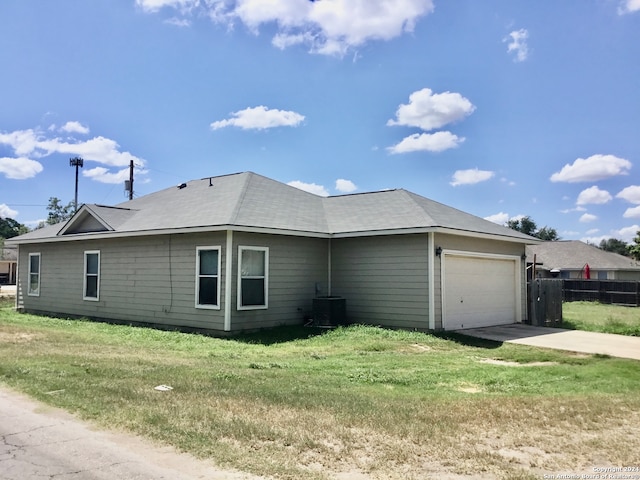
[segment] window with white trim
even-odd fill
[[[264,309],[268,307],[268,277],[269,249],[266,247],[256,247],[240,246],[238,257],[238,310],[260,309]]]
[[[83,299],[96,301],[99,300],[100,272],[100,251],[84,251],[84,276]]]
[[[41,257],[40,253],[29,253],[29,273],[28,296],[39,296],[40,290],[40,263]]]
[[[213,247],[196,247],[196,308],[203,308],[220,309],[220,277],[219,275],[221,262],[220,247],[216,246]]]

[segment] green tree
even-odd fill
[[[538,238],[545,241],[556,241],[561,240],[557,233],[556,229],[545,226],[541,229],[537,231],[534,235]]]
[[[526,216],[521,218],[508,220],[507,227],[520,232],[540,239],[546,241],[556,241],[560,239],[555,229],[546,226],[540,229],[538,229],[535,221],[528,216]]]
[[[621,255],[628,256],[629,254],[629,247],[627,243],[621,240],[613,238],[605,239],[600,241],[599,248],[605,251],[616,253]]]
[[[49,197],[49,203],[47,207],[48,212],[48,216],[46,222],[49,226],[64,221],[68,220],[73,215],[74,211],[74,206],[73,202],[70,202],[65,206],[62,205],[61,200],[56,197]]]
[[[636,260],[640,261],[640,230],[636,232],[636,236],[633,240],[634,244],[628,246],[628,251],[631,256]]]
[[[4,218],[0,217],[0,237],[6,239],[14,237],[28,232],[30,230],[26,226],[21,224],[15,220],[10,218]]]
[[[507,227],[525,234],[529,235],[534,236],[537,229],[537,224],[528,216],[517,219],[510,219],[507,223]]]

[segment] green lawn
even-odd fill
[[[636,336],[640,336],[640,307],[632,307],[613,305],[608,305],[595,302],[568,302],[563,304],[563,328]]]
[[[5,305],[0,307],[0,382],[45,402],[66,409],[101,426],[129,431],[215,461],[221,465],[276,478],[335,478],[339,475],[362,474],[367,478],[398,479],[441,478],[446,475],[474,475],[478,478],[537,478],[562,471],[590,473],[593,466],[637,464],[640,447],[640,363],[630,360],[584,356],[515,345],[473,341],[455,335],[443,336],[359,326],[329,330],[286,328],[228,339],[80,321],[54,319],[15,313]],[[164,383],[174,389],[163,393],[153,388]]]

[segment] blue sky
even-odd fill
[[[78,155],[85,159],[79,182],[79,203],[117,204],[126,200],[123,185],[130,159],[136,162],[134,194],[140,196],[189,180],[249,170],[326,196],[400,187],[498,223],[527,214],[540,226],[554,227],[563,239],[599,240],[614,237],[630,242],[640,228],[640,0],[318,0],[56,0],[2,0],[0,12],[0,214],[31,226],[44,219],[49,196],[68,202],[74,199],[74,171],[68,160]]]

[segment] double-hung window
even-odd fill
[[[219,279],[220,265],[220,246],[214,247],[197,247],[196,250],[197,257],[196,262],[196,308],[203,308],[220,309],[220,283]]]
[[[83,299],[88,300],[99,301],[100,271],[100,251],[84,251],[84,278]]]
[[[29,273],[28,296],[39,296],[40,292],[40,262],[41,258],[40,253],[29,253]]]
[[[240,246],[238,258],[238,310],[260,309],[264,309],[268,307],[268,276],[269,250],[265,247],[256,247]]]

